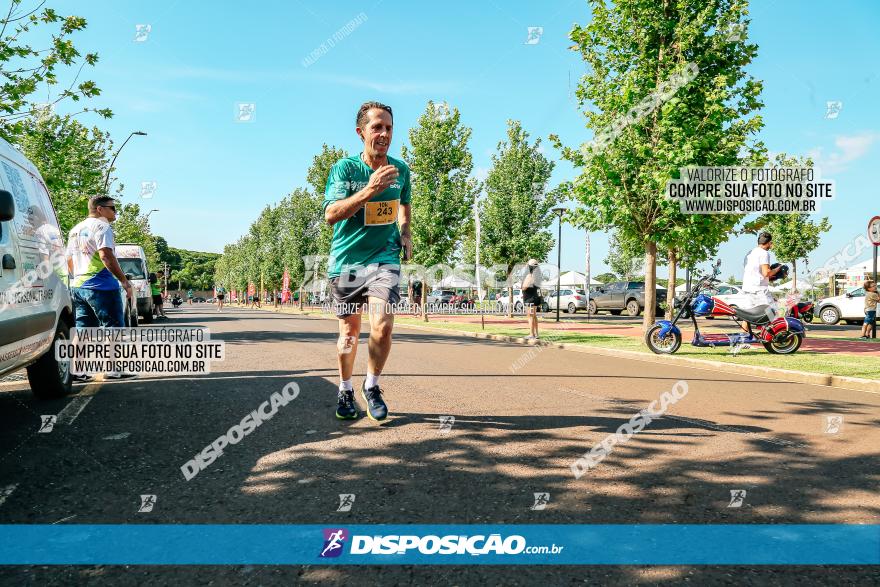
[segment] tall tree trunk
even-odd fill
[[[643,329],[646,333],[655,320],[656,297],[656,262],[657,246],[655,242],[649,240],[645,244],[645,304],[643,322]]]
[[[675,291],[676,283],[677,257],[676,249],[670,248],[668,252],[669,266],[669,274],[667,282],[666,317],[667,319],[671,320],[674,310]]]
[[[422,313],[424,322],[428,322],[428,311],[427,288],[427,281],[425,280],[421,283],[422,289]]]
[[[792,262],[792,288],[791,290],[793,293],[797,291],[797,269],[796,258]]]

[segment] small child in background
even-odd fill
[[[869,339],[872,327],[876,318],[877,307],[880,296],[877,291],[877,286],[875,282],[871,280],[867,280],[864,284],[865,294],[865,317],[862,329],[862,339]]]

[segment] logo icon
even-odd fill
[[[56,415],[41,415],[41,424],[38,433],[51,433],[57,420]]]
[[[840,432],[842,428],[843,424],[843,416],[839,415],[828,415],[826,417],[824,433],[829,434],[836,434]]]
[[[256,103],[236,103],[235,108],[235,118],[236,122],[254,122],[256,117]]]
[[[146,199],[150,199],[154,196],[156,189],[157,191],[158,183],[155,181],[142,181],[141,186],[140,197]]]
[[[740,508],[743,504],[745,500],[747,492],[746,490],[730,490],[730,495],[731,497],[730,502],[727,507],[730,508]]]
[[[443,102],[434,103],[433,108],[435,116],[437,117],[439,121],[443,122],[449,119],[450,115],[449,104],[445,101],[441,101]]]
[[[843,107],[843,101],[826,101],[826,112],[824,116],[825,119],[837,119]]]
[[[549,502],[550,498],[550,494],[545,492],[540,493],[534,493],[534,503],[529,509],[537,511],[540,510],[544,510]]]
[[[340,556],[343,551],[343,546],[348,537],[348,533],[345,529],[337,528],[329,528],[323,530],[324,538],[323,547],[319,556],[321,558],[332,558]]]
[[[451,416],[440,416],[439,419],[440,423],[439,427],[439,431],[443,433],[449,433],[451,430],[455,422],[455,417],[450,415]]]
[[[339,494],[340,502],[338,507],[337,512],[347,512],[351,511],[353,504],[355,500],[355,494]]]
[[[152,512],[155,505],[157,499],[156,495],[150,495],[146,494],[144,495],[140,495],[141,499],[141,504],[138,510],[139,513],[147,513]]]
[[[134,41],[137,42],[145,42],[148,38],[151,31],[151,24],[135,24],[136,31]]]
[[[736,42],[745,39],[745,25],[741,23],[738,23],[733,25],[728,29],[726,39],[729,42]]]
[[[527,39],[524,44],[531,45],[535,45],[539,43],[540,39],[543,34],[543,27],[527,27]]]

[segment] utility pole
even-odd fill
[[[587,229],[585,244],[585,289],[588,321],[590,320],[591,314],[590,310],[591,306],[590,302],[591,300],[590,288],[591,278],[591,265],[590,260],[591,254],[590,233]]]

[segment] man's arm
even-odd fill
[[[125,289],[130,290],[130,284],[119,264],[112,249],[110,248],[102,248],[98,250],[100,259],[104,265],[120,282]]]
[[[329,205],[325,211],[325,219],[328,224],[332,225],[340,221],[351,217],[379,192],[368,186],[367,187],[349,197]]]
[[[398,212],[398,221],[400,229],[403,252],[403,260],[408,261],[412,258],[412,245],[411,222],[411,204],[400,204]]]
[[[761,272],[764,277],[770,278],[781,270],[781,265],[775,269],[771,269],[769,264],[761,264]]]

